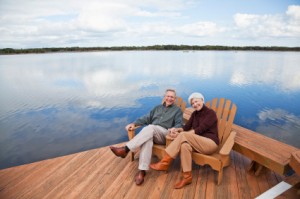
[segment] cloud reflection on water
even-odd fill
[[[263,56],[255,53],[246,55],[240,52],[236,53],[228,52],[228,57],[219,57],[214,53],[206,52],[205,57],[195,53],[182,53],[190,56],[176,57],[167,53],[166,58],[158,54],[155,60],[150,60],[154,57],[141,57],[135,61],[129,60],[129,63],[122,63],[122,59],[107,63],[106,59],[114,59],[115,55],[106,52],[94,54],[96,60],[90,64],[85,62],[85,60],[78,60],[83,65],[59,65],[61,60],[51,63],[43,63],[43,67],[39,61],[36,66],[31,69],[27,67],[13,67],[1,71],[1,80],[9,87],[5,88],[1,87],[2,90],[12,96],[18,96],[16,100],[23,106],[36,107],[38,103],[42,107],[46,101],[42,99],[48,98],[52,100],[59,100],[59,103],[68,102],[71,92],[71,100],[83,100],[88,104],[102,107],[127,106],[135,105],[134,101],[142,96],[146,96],[146,94],[142,94],[145,85],[156,85],[158,89],[154,90],[148,90],[147,95],[152,96],[160,96],[164,89],[172,85],[178,86],[184,78],[214,79],[224,81],[228,78],[229,84],[235,86],[241,87],[256,84],[264,84],[278,87],[282,91],[292,91],[296,92],[300,90],[300,72],[297,68],[296,60],[287,57],[281,54],[274,56],[274,52]],[[114,97],[123,99],[121,100],[108,100]],[[253,59],[249,64],[244,61],[249,59]],[[105,60],[104,63],[100,60],[103,56]],[[231,64],[226,63],[226,59],[232,62]],[[5,97],[1,100],[11,100]],[[75,57],[73,61],[80,58]],[[100,63],[95,63],[98,59]],[[28,99],[28,95],[33,96]]]
[[[258,113],[259,121],[259,125],[258,123],[257,130],[258,132],[262,132],[269,137],[271,137],[277,140],[280,140],[286,143],[290,143],[295,146],[299,146],[299,138],[298,140],[300,129],[300,117],[288,112],[285,110],[278,108],[276,109],[267,109],[263,110]]]
[[[289,59],[290,54],[287,53],[273,52],[279,56],[275,56],[267,52],[257,53],[255,53],[259,55],[252,55],[251,66],[244,64],[236,64],[229,82],[233,85],[242,86],[257,84],[262,84],[275,86],[283,92],[296,92],[300,90],[300,72],[298,69],[297,59],[290,57]],[[265,54],[267,55],[264,57],[260,54]],[[237,63],[242,62],[238,60]]]
[[[178,95],[186,99],[191,92],[198,91],[203,92],[208,100],[214,97],[227,97],[237,104],[238,110],[235,122],[241,125],[294,145],[298,146],[298,139],[296,134],[299,130],[299,119],[300,111],[296,101],[299,95],[300,87],[300,73],[297,69],[300,59],[299,53],[289,52],[260,52],[208,51],[187,52],[175,51],[151,51],[147,52],[133,51],[119,52],[65,53],[34,55],[13,55],[0,57],[0,90],[2,94],[0,100],[0,160],[8,166],[20,163],[71,153],[107,145],[126,140],[125,125],[145,113],[160,102],[165,89],[170,87],[176,88]]]

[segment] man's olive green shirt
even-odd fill
[[[172,128],[173,127],[178,128],[182,127],[183,123],[183,114],[181,108],[174,104],[167,107],[166,108],[165,103],[155,107],[146,115],[136,120],[134,123],[137,126],[142,126],[151,124],[156,125],[158,125],[166,129]]]

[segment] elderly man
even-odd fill
[[[127,125],[125,130],[129,130],[137,126],[145,126],[138,134],[123,147],[116,147],[110,146],[111,151],[117,156],[122,158],[126,157],[129,151],[135,151],[140,147],[139,164],[138,171],[135,177],[135,181],[137,185],[141,185],[144,181],[144,178],[146,174],[146,170],[149,170],[149,166],[151,161],[153,142],[157,144],[166,144],[166,139],[165,137],[168,133],[168,128],[180,128],[183,123],[183,115],[181,109],[177,106],[174,103],[176,99],[176,94],[175,90],[171,89],[165,90],[164,103],[157,106],[152,109],[150,113],[138,119],[133,123]]]

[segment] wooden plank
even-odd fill
[[[63,197],[63,196],[71,193],[71,192],[76,189],[74,187],[81,182],[82,176],[77,174],[77,173],[81,171],[85,172],[85,170],[97,160],[96,155],[95,151],[91,150],[92,151],[83,152],[84,156],[83,158],[77,157],[74,161],[69,164],[67,164],[63,167],[56,171],[50,179],[47,179],[47,182],[43,182],[49,185],[47,189],[45,190],[47,190],[46,194],[42,192],[38,192],[38,196],[39,194],[45,198],[59,198]]]
[[[229,183],[230,178],[233,178],[230,176],[228,176],[229,172],[228,174],[228,169],[230,169],[230,166],[223,168],[223,177],[222,181],[218,186],[217,184],[216,191],[216,198],[225,198],[232,194],[230,193],[229,192],[229,186],[228,186],[230,182]],[[214,174],[216,178],[218,174],[219,173],[215,171]]]
[[[249,187],[251,187],[250,192],[251,198],[255,198],[257,196],[261,193],[258,183],[257,176],[253,175],[255,174],[251,172],[246,172],[246,177],[248,184]],[[243,161],[244,165],[242,166],[247,167],[249,165],[250,161],[249,159],[243,158],[244,159]]]
[[[168,175],[166,173],[162,174],[159,172],[154,171],[152,172],[151,173],[152,176],[154,172],[157,175],[153,177],[156,177],[156,181],[153,184],[152,192],[149,194],[149,198],[161,198],[161,193],[163,192],[164,188],[164,187],[166,184],[167,177]],[[131,198],[131,197],[130,193],[128,196],[129,199]]]
[[[128,189],[126,188],[131,187],[131,185],[135,183],[133,179],[134,179],[134,177],[137,172],[137,165],[136,163],[133,167],[129,164],[128,163],[122,171],[121,169],[121,172],[113,181],[101,196],[101,197],[106,198],[123,198],[126,194],[128,190]],[[148,172],[145,177],[145,180],[148,180]]]
[[[124,159],[119,158],[112,154],[108,146],[102,148],[96,149],[26,165],[0,170],[1,179],[6,179],[7,176],[13,176],[14,171],[18,174],[18,178],[9,179],[9,183],[1,182],[0,193],[0,199],[21,198],[126,198],[230,198],[253,198],[263,192],[259,189],[263,190],[270,187],[285,178],[272,172],[268,173],[263,173],[262,177],[257,177],[246,172],[246,167],[250,160],[238,153],[233,151],[231,155],[232,160],[231,165],[224,169],[224,175],[222,183],[218,186],[216,183],[217,173],[208,166],[199,166],[193,163],[193,183],[179,190],[173,188],[174,184],[179,181],[181,174],[180,158],[177,158],[172,164],[168,173],[155,171],[151,170],[147,172],[144,184],[140,186],[135,185],[134,178],[137,171],[138,161],[130,162],[130,155]],[[157,158],[153,158],[152,162],[157,162]],[[22,170],[26,171],[21,176]]]
[[[208,172],[210,172],[210,169],[207,167],[203,166],[199,166],[199,169],[197,177],[195,182],[197,185],[195,192],[194,199],[205,198],[206,192],[206,186],[208,178]]]
[[[237,184],[239,192],[239,197],[237,198],[241,198],[246,199],[251,198],[250,187],[247,180],[246,175],[246,171],[244,166],[243,165],[243,160],[241,155],[237,153],[234,154],[236,155],[234,159],[234,160],[236,172]]]
[[[17,197],[26,198],[30,198],[30,194],[32,194],[36,189],[48,176],[53,174],[58,168],[63,167],[66,161],[70,158],[72,162],[75,162],[78,157],[85,159],[88,157],[83,152],[72,157],[67,157],[65,158],[63,157],[56,159],[56,161],[47,160],[43,162],[45,164],[41,164],[40,167],[36,168],[36,170],[29,174],[21,178],[16,179],[14,183],[9,186],[4,187],[0,194],[0,198],[19,198]],[[25,165],[21,168],[26,167]]]
[[[268,183],[267,180],[265,173],[262,175],[257,176],[258,180],[258,184],[260,191],[261,192],[263,193],[264,192],[271,188]],[[268,172],[270,172],[269,170]]]
[[[269,187],[272,187],[279,183],[280,181],[279,182],[276,176],[276,173],[272,171],[269,171],[265,173],[267,181],[269,185]]]
[[[18,179],[22,179],[30,173],[34,172],[36,170],[42,166],[42,161],[40,162],[38,162],[24,165],[22,170],[17,168],[21,167],[19,166],[18,166],[11,168],[4,169],[0,170],[0,188],[3,188],[11,183],[17,182],[15,181]]]
[[[211,169],[212,168],[207,165],[204,166],[208,167],[207,180],[208,178],[207,182],[206,187],[207,185],[206,190],[206,194],[205,198],[216,198],[216,184],[217,180],[216,176],[215,171]]]
[[[148,171],[146,176],[145,181],[141,186],[138,186],[134,185],[134,187],[138,187],[139,191],[138,192],[134,192],[134,194],[129,193],[125,196],[129,196],[127,198],[135,197],[138,198],[152,198],[150,197],[149,196],[151,192],[152,192],[157,181],[158,177],[162,176],[162,178],[159,178],[163,180],[162,182],[159,182],[159,184],[166,183],[161,187],[163,187],[162,189],[164,192],[166,188],[163,186],[168,185],[166,186],[170,187],[173,185],[167,183],[169,175],[173,175],[173,170],[172,168],[177,165],[172,164],[169,169],[168,172],[151,170]],[[155,162],[157,162],[156,160]]]
[[[117,157],[113,154],[110,151],[110,156],[108,157],[112,157],[112,159],[108,158],[107,157],[107,161],[105,161],[105,166],[103,165],[101,172],[96,178],[96,182],[93,186],[93,189],[89,192],[88,197],[91,198],[100,198],[106,191],[113,182],[120,174],[120,172],[124,169],[127,164],[131,164],[130,160],[130,156],[128,156],[124,159]],[[107,149],[109,150],[108,146]]]
[[[237,178],[235,174],[236,166],[234,163],[234,157],[236,156],[233,154],[237,152],[232,151],[230,154],[231,160],[231,164],[227,167],[224,170],[224,175],[223,180],[225,180],[226,181],[222,182],[222,186],[224,186],[228,188],[228,192],[227,190],[228,195],[226,196],[225,194],[223,198],[238,198],[239,195],[237,182]]]
[[[29,198],[35,197],[38,198],[44,197],[46,194],[44,193],[48,193],[50,192],[57,187],[57,184],[60,184],[64,179],[65,176],[67,178],[78,170],[80,170],[80,168],[81,166],[77,164],[78,160],[75,160],[74,163],[68,165],[66,164],[58,169],[55,170],[54,173],[46,178],[44,178],[40,185],[36,186],[35,185],[35,190],[31,190],[29,195]],[[89,153],[89,156],[86,156],[87,159],[84,160],[88,162],[91,161],[95,158],[93,158],[94,153]]]
[[[57,186],[57,189],[49,189],[53,191],[47,196],[48,198],[55,197],[59,197],[54,193],[62,192],[59,196],[61,198],[67,198],[65,197],[74,198],[83,198],[86,194],[90,192],[92,188],[94,183],[97,182],[97,176],[100,176],[103,170],[103,167],[107,166],[107,164],[112,158],[106,158],[110,152],[106,150],[101,151],[93,151],[95,152],[91,159],[85,162],[81,165],[80,169],[76,170],[73,174],[68,177],[61,176],[60,178],[63,182]],[[60,173],[65,173],[61,170],[58,175],[53,175],[53,180],[59,178]],[[103,157],[104,161],[98,157]],[[55,180],[53,184],[56,184]]]

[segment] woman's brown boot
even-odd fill
[[[183,172],[183,177],[181,181],[176,184],[175,184],[174,188],[176,189],[180,189],[186,185],[191,184],[192,182],[192,175],[191,171],[187,172]]]
[[[161,161],[153,164],[150,164],[150,168],[155,169],[153,170],[163,171],[167,171],[169,166],[171,163],[173,159],[174,158],[172,158],[167,154],[166,154]]]

